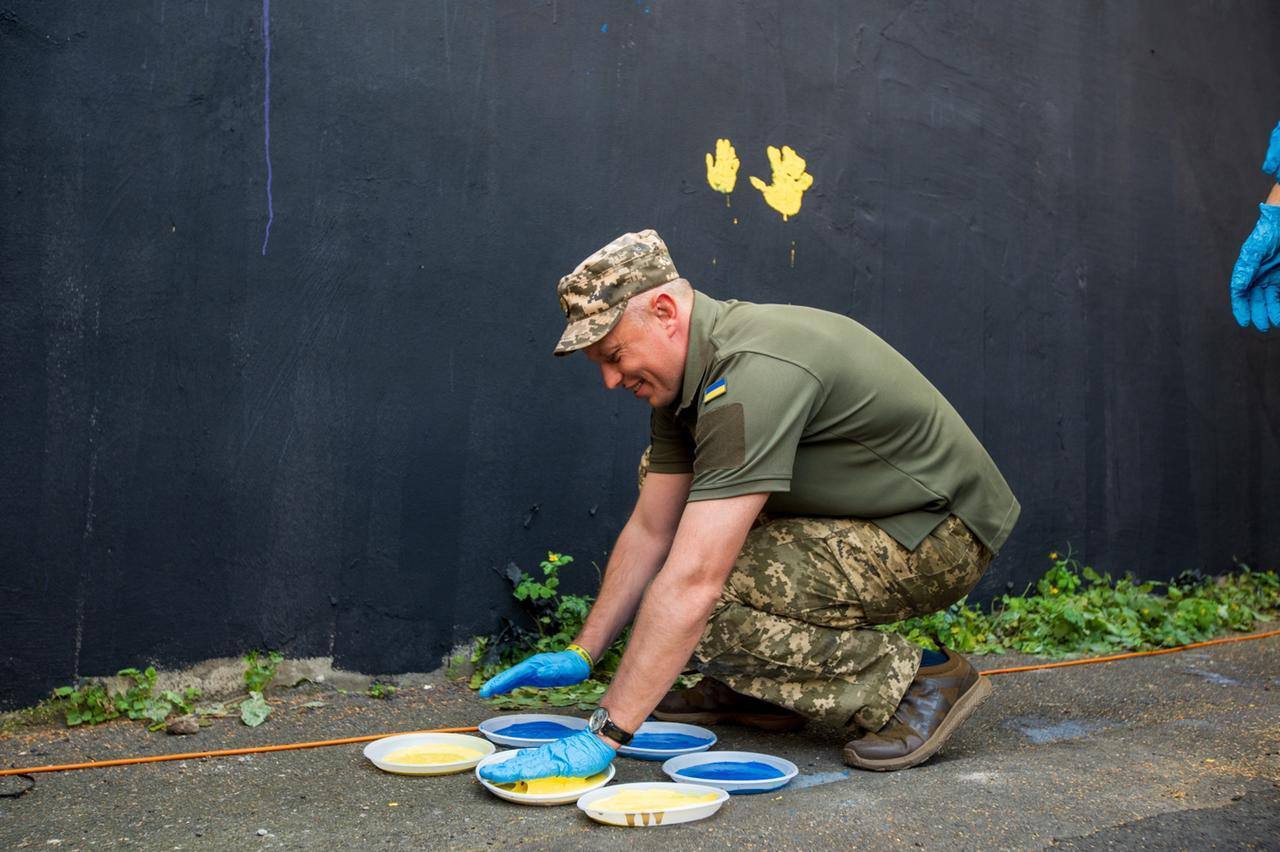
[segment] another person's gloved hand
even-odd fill
[[[1280,123],[1279,122],[1272,133],[1262,169],[1264,173],[1276,179],[1280,183]]]
[[[484,778],[496,784],[550,777],[567,777],[572,778],[589,777],[605,770],[616,755],[616,750],[589,730],[584,730],[572,735],[528,751],[508,760],[483,767],[479,772]]]
[[[1247,326],[1250,322],[1261,331],[1265,331],[1271,326],[1280,326],[1280,206],[1260,204],[1261,215],[1253,231],[1243,244],[1231,278],[1230,287],[1233,314],[1240,326]],[[1280,149],[1277,137],[1273,134],[1272,149]],[[1280,160],[1280,150],[1275,154]]]
[[[488,680],[479,691],[480,697],[484,698],[506,693],[521,686],[548,687],[578,684],[587,679],[591,669],[585,651],[566,650],[558,652],[537,654]]]

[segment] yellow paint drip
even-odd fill
[[[814,177],[806,171],[806,161],[789,146],[784,146],[780,149],[771,145],[766,149],[772,170],[771,184],[765,184],[759,177],[750,177],[751,184],[764,195],[765,201],[783,216],[784,221],[799,212],[804,193],[813,185]]]
[[[585,789],[601,782],[604,778],[604,772],[588,777],[551,777],[519,781],[510,783],[496,784],[500,788],[512,792],[531,795],[541,795],[570,793]]]
[[[484,755],[481,751],[470,747],[442,744],[429,744],[427,745],[406,747],[390,753],[382,759],[387,762],[405,765],[440,765],[472,760],[477,760]]]
[[[715,793],[697,795],[662,789],[642,789],[638,790],[625,790],[591,803],[591,809],[616,813],[661,811],[681,806],[715,801],[719,795]]]

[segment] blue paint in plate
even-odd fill
[[[630,748],[653,750],[658,751],[674,751],[700,748],[711,741],[706,739],[689,735],[676,733],[659,733],[641,732],[636,734],[628,744]]]
[[[785,773],[777,767],[758,761],[720,761],[693,765],[679,770],[680,776],[708,780],[737,781],[753,781],[783,778]]]
[[[496,729],[495,733],[503,736],[530,739],[559,739],[577,733],[577,729],[555,722],[539,721],[517,723]]]

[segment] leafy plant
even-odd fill
[[[395,685],[375,681],[369,686],[367,694],[371,697],[377,699],[389,699],[395,695],[398,689]]]
[[[202,694],[197,687],[187,687],[182,693],[172,690],[164,690],[158,696],[153,694],[157,676],[155,668],[150,666],[145,669],[127,668],[118,671],[118,676],[131,679],[134,683],[122,692],[110,694],[102,684],[90,683],[80,688],[65,686],[54,689],[53,697],[65,703],[66,724],[71,727],[83,724],[96,724],[122,716],[135,720],[147,719],[153,723],[153,729],[163,724],[170,715],[191,713],[191,703]]]
[[[563,594],[560,590],[560,570],[574,561],[570,555],[548,551],[546,558],[539,563],[541,576],[524,572],[512,563],[503,574],[512,585],[512,596],[521,603],[532,629],[506,620],[504,627],[495,635],[477,638],[471,660],[474,669],[470,682],[471,688],[477,689],[492,676],[536,653],[560,651],[578,635],[595,598],[588,595]],[[596,662],[592,678],[580,684],[550,689],[521,688],[488,700],[495,707],[501,709],[524,709],[548,706],[593,709],[607,688],[607,682],[618,667],[627,636],[625,632]]]
[[[279,651],[261,652],[255,649],[248,652],[243,658],[246,666],[244,674],[244,680],[247,690],[252,694],[253,692],[264,693],[274,678],[278,667],[285,657]]]
[[[263,723],[273,710],[265,699],[261,691],[251,690],[248,698],[240,703],[240,716],[243,723],[248,726],[255,727]]]
[[[1280,579],[1275,572],[1256,572],[1243,565],[1238,572],[1213,579],[1186,572],[1172,582],[1138,581],[1129,576],[1116,580],[1079,563],[1069,552],[1063,555],[1050,553],[1051,568],[1035,585],[1037,595],[1003,595],[987,613],[962,600],[940,612],[882,627],[902,634],[911,641],[931,648],[942,644],[964,653],[995,653],[1011,651],[1054,657],[1085,653],[1106,653],[1147,648],[1171,647],[1201,641],[1230,630],[1249,630],[1266,615],[1280,610]]]

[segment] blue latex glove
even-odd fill
[[[1240,326],[1247,326],[1250,322],[1261,331],[1266,331],[1271,326],[1280,326],[1280,206],[1261,204],[1259,220],[1242,247],[1231,278],[1230,287],[1233,314]]]
[[[1280,182],[1280,124],[1279,122],[1271,134],[1269,145],[1262,168],[1263,172],[1275,178]]]
[[[592,776],[605,770],[616,756],[615,749],[587,729],[534,749],[528,750],[511,759],[483,767],[479,773],[492,783],[506,783],[554,776],[575,778]]]
[[[547,687],[571,685],[585,681],[591,672],[586,660],[573,651],[537,654],[492,678],[483,685],[479,692],[480,697],[485,698],[505,693],[522,686]]]

